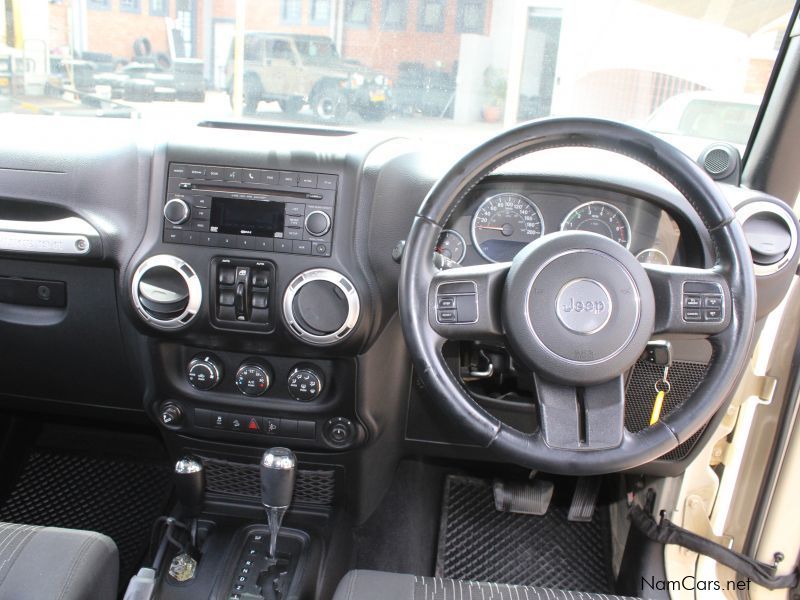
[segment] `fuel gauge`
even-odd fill
[[[436,246],[435,251],[449,260],[460,264],[464,259],[466,252],[466,243],[462,235],[451,229],[447,229],[442,231]]]
[[[636,255],[636,259],[641,263],[646,264],[665,265],[669,265],[672,263],[664,252],[655,248],[649,248],[644,250],[643,250]]]

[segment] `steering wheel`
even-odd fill
[[[457,425],[499,459],[533,469],[562,474],[588,475],[622,471],[652,461],[688,439],[729,401],[748,361],[754,328],[755,282],[750,254],[741,229],[720,190],[691,159],[667,143],[641,130],[611,121],[581,118],[551,118],[527,123],[501,133],[463,156],[432,188],[415,217],[404,251],[399,291],[399,309],[404,334],[414,365],[429,395]],[[511,262],[437,270],[430,257],[443,227],[476,184],[502,164],[538,150],[569,146],[591,147],[623,154],[648,166],[670,181],[696,209],[713,242],[717,262],[709,269],[640,264],[623,246],[598,234],[570,230],[544,236],[527,245]],[[704,379],[689,399],[653,425],[634,433],[624,427],[625,392],[623,379],[655,335],[682,332],[708,338],[713,353]],[[521,365],[533,373],[538,405],[538,430],[530,434],[516,430],[487,412],[475,401],[446,364],[441,351],[446,340],[480,340],[505,345]],[[719,312],[695,311],[684,311],[687,299],[711,297]]]

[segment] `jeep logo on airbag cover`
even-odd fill
[[[612,302],[609,294],[605,287],[597,281],[587,278],[573,279],[564,285],[557,296],[555,309],[559,320],[566,328],[573,332],[585,335],[590,335],[599,331],[608,323],[612,313]]]

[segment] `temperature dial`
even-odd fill
[[[203,354],[195,357],[191,360],[187,368],[187,377],[190,384],[197,389],[203,391],[207,391],[215,387],[220,381],[222,374],[221,362],[215,356],[207,354]]]
[[[288,390],[291,396],[297,400],[305,402],[312,401],[319,397],[322,392],[324,385],[324,376],[319,370],[312,366],[298,365],[290,373],[287,382]]]
[[[236,373],[235,382],[239,391],[245,395],[254,397],[262,395],[268,390],[272,383],[272,369],[265,363],[260,361],[246,360],[239,368]]]

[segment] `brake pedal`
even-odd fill
[[[588,522],[592,520],[595,509],[601,482],[601,477],[580,477],[577,482],[573,495],[568,515],[568,520],[575,522]]]
[[[495,507],[497,511],[541,516],[547,513],[553,494],[554,485],[551,481],[535,480],[524,483],[507,483],[499,480],[494,482],[493,487]]]

